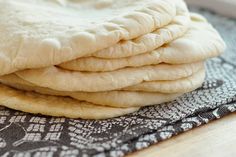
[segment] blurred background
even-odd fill
[[[236,18],[236,0],[184,0],[191,6],[196,6],[208,9],[212,11],[216,12],[225,16],[231,17],[232,18]]]

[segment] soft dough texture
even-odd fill
[[[178,65],[161,64],[153,66],[148,66],[136,68],[131,68],[121,69],[116,71],[99,73],[87,73],[71,71],[61,69],[56,67],[52,67],[40,69],[20,71],[16,73],[19,77],[40,87],[44,87],[59,91],[77,91],[92,92],[107,91],[119,89],[134,85],[139,84],[146,81],[167,80],[174,80],[189,76],[203,68],[204,65],[203,62],[199,62],[195,63]]]
[[[171,93],[184,93],[192,91],[197,88],[201,86],[205,78],[205,69],[203,68],[198,71],[192,75],[190,76],[175,80],[165,81],[159,81],[143,82],[143,83],[128,87],[119,90],[124,91],[133,91],[150,92]],[[14,74],[11,74],[0,77],[0,82],[2,83],[18,89],[33,91],[45,94],[48,94],[41,91],[49,91],[53,94],[53,90],[51,90],[47,88],[39,87],[33,84],[22,79],[16,75]],[[66,96],[70,96],[72,92],[66,92],[54,91],[54,95]]]
[[[144,82],[140,84],[129,87],[123,89],[121,90],[130,91],[152,92],[169,93],[186,93],[194,90],[200,87],[204,81],[205,77],[205,69],[201,69],[201,70],[195,73],[191,76],[184,78],[182,78],[177,80],[169,81],[158,81]]]
[[[97,104],[110,106],[115,107],[139,107],[146,106],[155,105],[175,100],[178,97],[184,94],[184,93],[165,94],[161,93],[149,92],[140,92],[122,91],[113,91],[109,92],[89,93],[82,92],[73,94],[70,96],[72,97],[79,100],[89,102],[94,102]]]
[[[139,55],[129,57],[114,59],[105,59],[93,57],[81,58],[61,65],[59,66],[65,69],[80,71],[89,71],[93,72],[104,71],[111,71],[119,69],[126,67],[138,67],[148,65],[153,65],[161,63],[178,64],[190,63],[205,60],[212,57],[216,57],[224,51],[225,47],[224,42],[220,36],[215,30],[203,17],[193,14],[191,16],[192,21],[189,30],[185,34],[185,35],[153,51]],[[119,51],[122,52],[122,50]]]
[[[144,53],[151,51],[183,35],[187,30],[189,26],[190,22],[190,14],[184,2],[183,1],[179,1],[176,6],[176,15],[171,22],[164,26],[150,33],[148,33],[137,38],[130,40],[123,40],[114,45],[111,46],[107,48],[101,50],[90,55],[96,57],[101,58],[105,58],[109,59],[114,58],[122,58]]]
[[[40,93],[44,95],[61,96],[68,96],[72,98],[76,99],[80,101],[92,102],[93,104],[109,106],[114,107],[123,107],[127,108],[134,107],[138,107],[151,105],[158,104],[174,100],[175,99],[179,96],[183,94],[184,93],[163,94],[165,93],[144,92],[138,92],[120,91],[100,92],[96,93],[76,92],[62,92],[40,87],[35,86],[31,86],[19,84],[15,84],[9,83],[8,85],[17,89],[34,92]]]
[[[174,81],[165,81],[145,82],[141,84],[127,88],[131,91],[113,91],[92,93],[80,92],[62,92],[36,86],[23,80],[17,76],[12,74],[12,75],[5,76],[0,78],[0,82],[15,88],[22,90],[31,91],[43,94],[61,96],[68,96],[81,101],[86,101],[95,104],[110,106],[115,107],[122,107],[145,106],[154,104],[158,104],[166,102],[173,100],[184,93],[194,90],[201,86],[204,80],[205,74],[204,68],[189,77],[181,79]],[[131,92],[134,91],[138,91],[140,92]],[[170,94],[163,94],[168,93]],[[141,93],[140,90],[141,88]]]
[[[63,116],[71,118],[97,119],[103,119],[115,117],[134,112],[140,108],[115,108],[96,105],[90,103],[84,102],[69,98],[65,97],[58,97],[38,94],[31,92],[25,92],[8,87],[4,85],[0,84],[0,99],[1,105],[9,108],[36,114],[41,113],[39,114],[54,116]]]
[[[0,0],[0,75],[8,74],[20,70],[28,68],[37,68],[55,65],[81,57],[90,54],[108,47],[117,43],[121,40],[128,40],[151,32],[170,23],[176,14],[176,6],[182,0],[110,0],[109,4],[101,0],[71,1],[64,1],[64,3],[56,3],[51,1],[45,0]]]

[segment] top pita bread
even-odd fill
[[[173,40],[177,38],[182,36],[187,30],[190,24],[190,14],[185,3],[183,1],[179,1],[179,2],[176,6],[176,15],[171,22],[167,25],[156,30],[152,32],[131,40],[122,41],[114,45],[99,51],[90,55],[94,57],[111,59],[112,58],[120,58],[132,56],[148,52],[153,50],[161,46],[166,43],[168,43]]]
[[[0,0],[0,75],[11,73],[20,70],[28,68],[36,68],[59,64],[68,61],[90,54],[115,44],[121,40],[129,40],[153,31],[170,23],[176,14],[176,6],[181,0],[112,0],[106,1],[102,0],[70,1],[62,1],[63,3],[54,3],[61,1],[36,0]]]
[[[181,37],[153,51],[146,53],[129,57],[120,58],[112,59],[106,59],[94,57],[79,58],[75,60],[58,65],[64,69],[80,71],[89,71],[93,72],[102,71],[111,71],[127,67],[138,67],[148,65],[153,65],[161,63],[178,64],[190,63],[205,60],[209,58],[217,56],[223,52],[225,48],[225,44],[221,37],[209,23],[202,17],[193,13],[191,16],[191,24],[188,31]]]

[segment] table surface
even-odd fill
[[[163,157],[167,156],[170,157],[183,157],[187,156],[196,157],[207,157],[211,156],[218,157],[232,157],[236,156],[236,113],[233,113],[221,119],[213,121],[208,124],[199,127],[187,132],[183,133],[168,140],[159,143],[141,151],[131,154],[126,157],[156,157],[158,156]]]

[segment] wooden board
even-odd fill
[[[179,135],[155,145],[143,150],[127,156],[128,157],[189,157],[236,157],[236,113],[229,114],[230,115],[218,120],[216,120],[208,124],[199,127]]]

